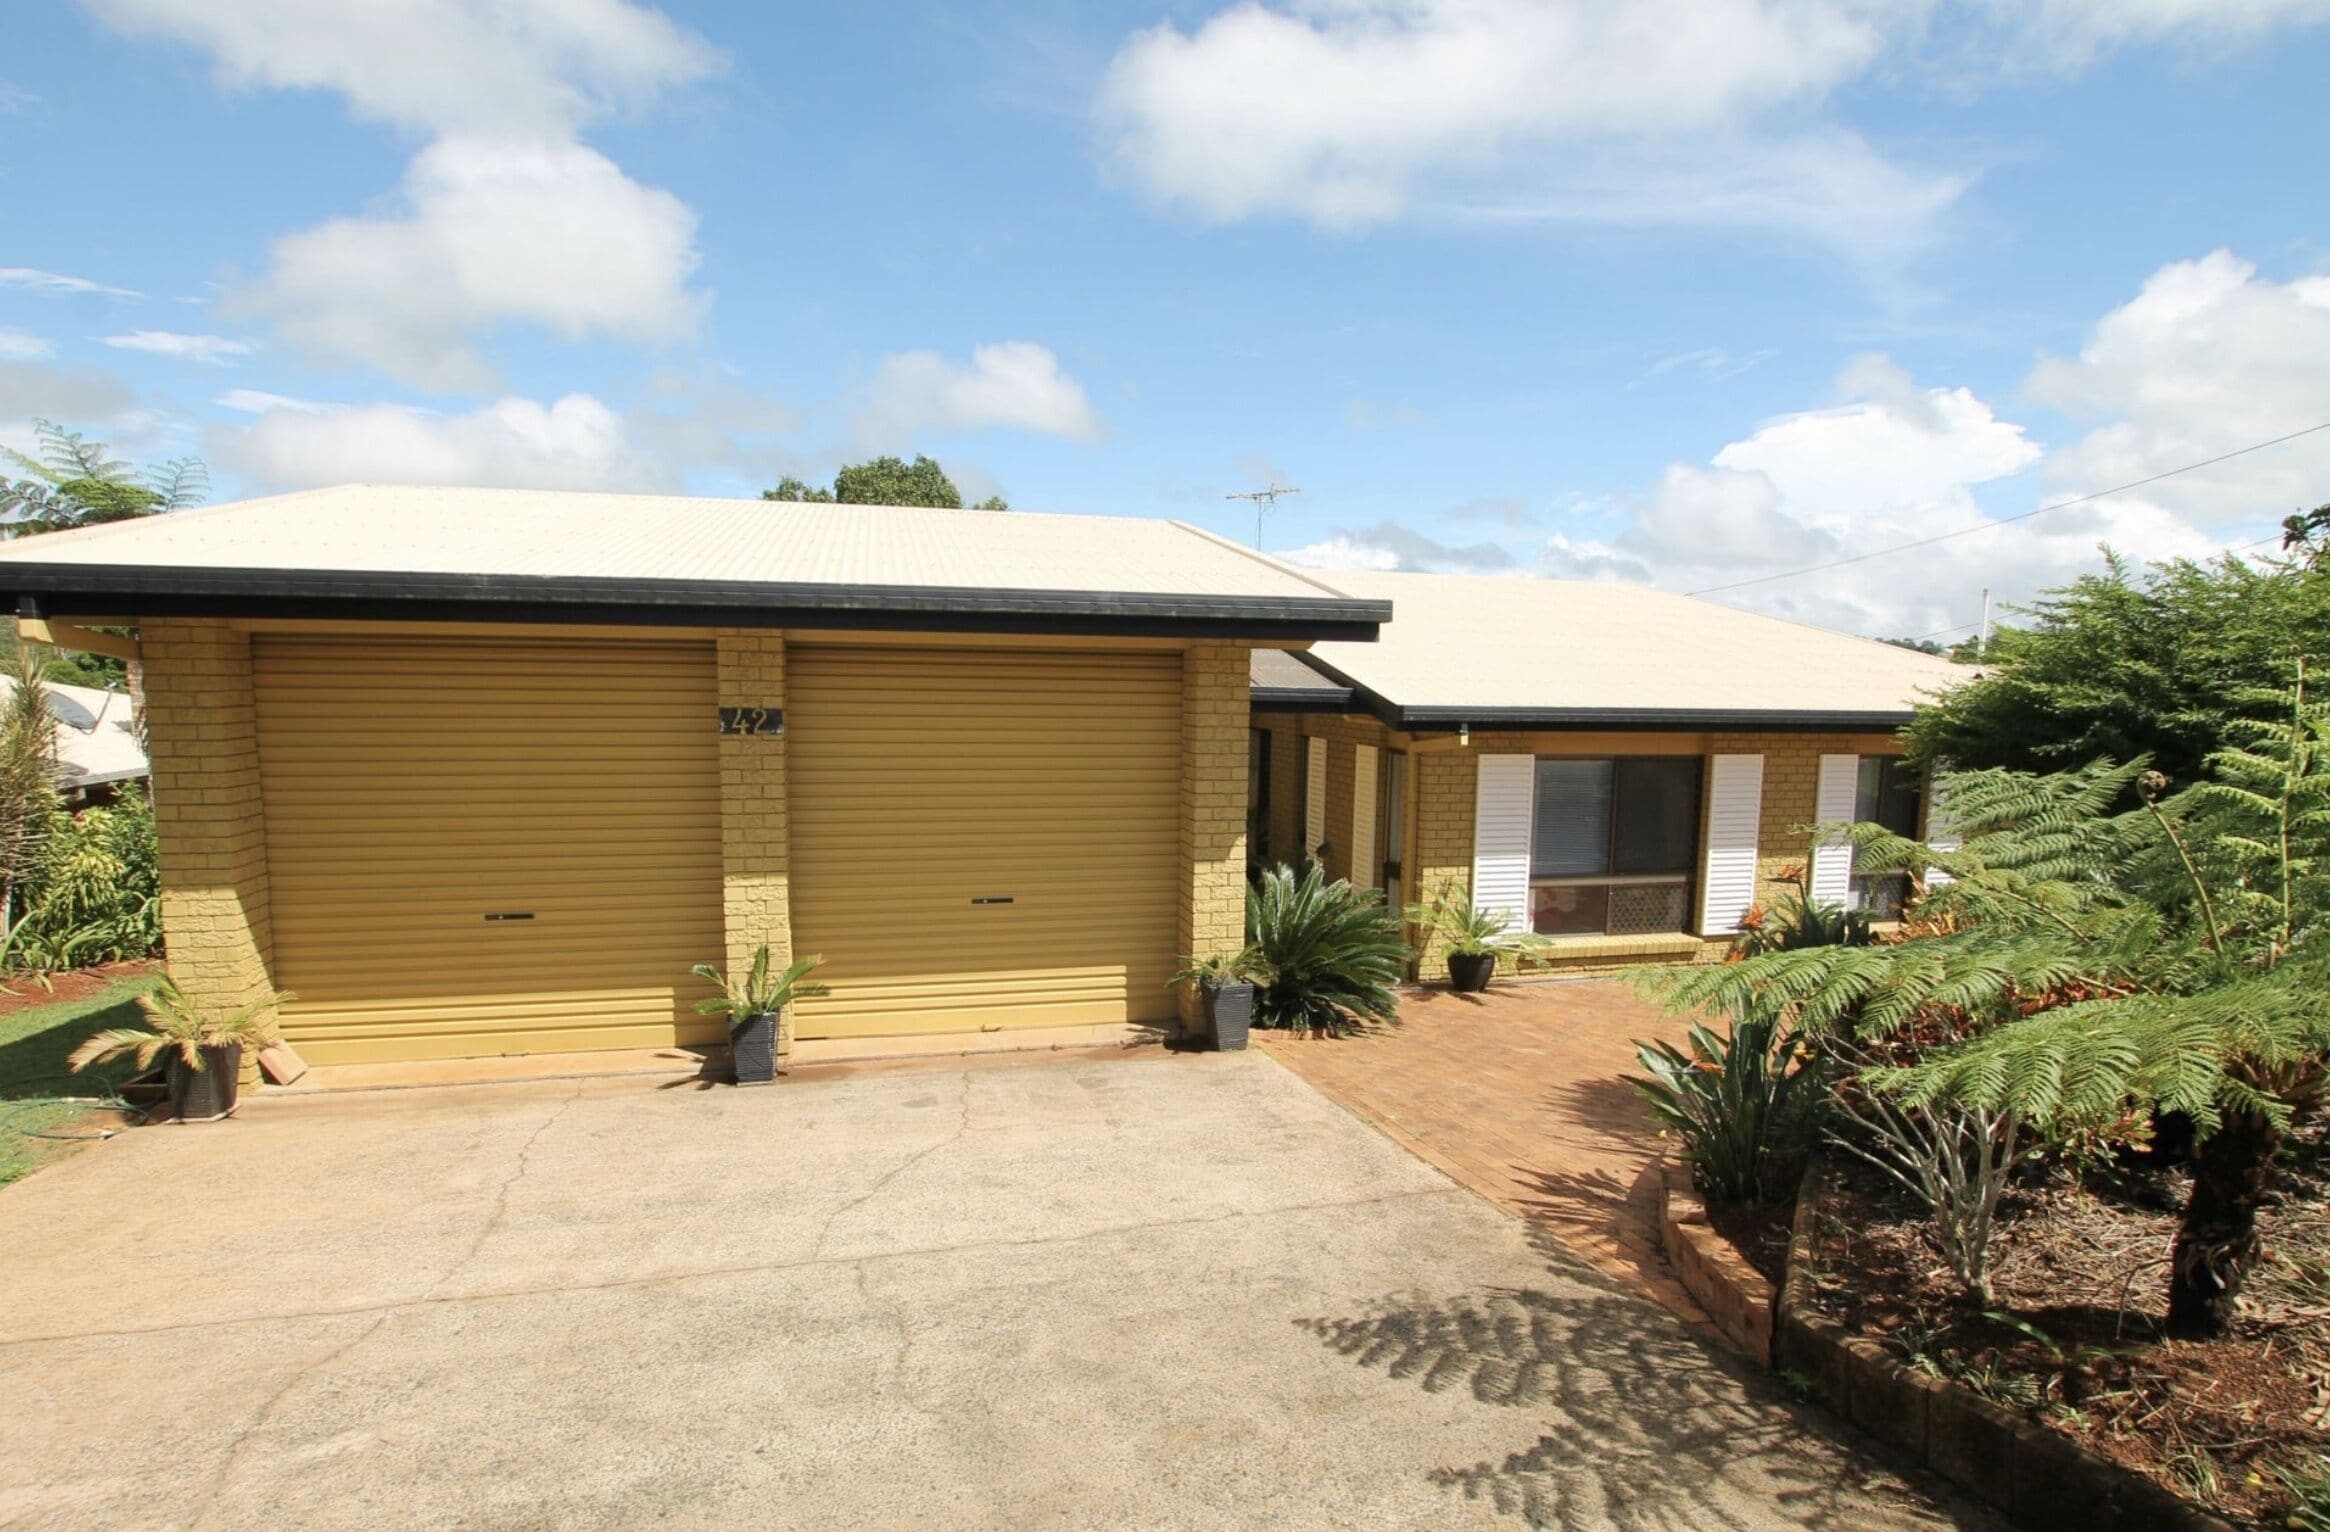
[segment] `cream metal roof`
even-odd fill
[[[1320,642],[1308,654],[1326,673],[1359,687],[1362,698],[1420,725],[1560,723],[1719,723],[1733,720],[1880,726],[1901,722],[1924,697],[1968,679],[1970,668],[1912,650],[1635,585],[1480,576],[1338,572],[1325,576],[1341,590],[1391,600],[1395,617],[1372,643]]]
[[[945,614],[1147,614],[1158,622],[1228,621],[1247,616],[1288,624],[1358,624],[1336,636],[1362,637],[1383,612],[1311,576],[1184,523],[1149,519],[573,492],[350,485],[156,516],[0,544],[0,583],[64,604],[116,596],[140,614],[186,611],[194,601],[473,602],[632,606],[639,621],[665,608],[791,609],[834,614],[912,609],[938,627]]]
[[[59,782],[66,787],[85,787],[149,776],[147,757],[134,723],[131,699],[124,693],[46,681],[43,685],[49,712],[57,721],[56,742]],[[13,696],[15,681],[0,676],[0,700]]]
[[[1265,648],[1251,650],[1249,672],[1250,686],[1257,701],[1265,699],[1292,702],[1316,702],[1338,706],[1349,699],[1352,689],[1323,675],[1289,652]]]

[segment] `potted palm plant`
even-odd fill
[[[1171,980],[1171,985],[1193,985],[1200,996],[1208,1035],[1216,1051],[1236,1051],[1247,1047],[1257,983],[1267,982],[1268,970],[1253,947],[1249,947],[1235,954],[1190,958]]]
[[[797,960],[775,972],[770,949],[765,943],[757,949],[747,974],[733,981],[709,964],[698,964],[691,970],[694,976],[714,984],[722,993],[698,1001],[698,1013],[727,1016],[736,1084],[767,1084],[775,1080],[778,1030],[782,1013],[794,999],[828,994],[826,985],[806,982],[806,976],[823,962],[821,956],[812,955]]]
[[[147,1020],[146,1028],[114,1028],[92,1035],[70,1054],[69,1066],[77,1072],[126,1055],[134,1056],[137,1068],[143,1071],[164,1055],[171,1114],[182,1121],[213,1121],[230,1115],[237,1107],[243,1051],[262,1048],[281,1040],[272,1014],[292,996],[278,992],[221,1015],[197,1007],[169,977],[164,977],[136,1001]]]
[[[1509,912],[1476,910],[1452,878],[1441,882],[1430,900],[1408,905],[1403,918],[1419,930],[1418,956],[1422,956],[1436,937],[1446,944],[1449,984],[1456,993],[1475,993],[1486,990],[1493,978],[1500,955],[1522,958],[1543,953],[1546,940],[1516,926]]]

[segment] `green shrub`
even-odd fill
[[[113,806],[88,808],[70,816],[57,809],[18,897],[17,921],[0,948],[8,969],[38,973],[150,956],[161,947],[156,838],[151,806],[135,786],[125,786]]]
[[[1785,1200],[1792,1195],[1806,1157],[1820,1133],[1827,1092],[1823,1071],[1799,1034],[1762,1019],[1741,1019],[1724,1035],[1698,1024],[1688,1033],[1689,1052],[1662,1041],[1635,1045],[1647,1077],[1630,1080],[1645,1098],[1655,1122],[1676,1134],[1700,1189],[1716,1200],[1747,1203]]]
[[[1396,1020],[1396,986],[1409,956],[1395,917],[1378,895],[1340,880],[1329,883],[1315,864],[1299,874],[1284,866],[1266,870],[1247,898],[1247,940],[1267,979],[1257,990],[1253,1020],[1258,1026],[1341,1035],[1364,1023]]]

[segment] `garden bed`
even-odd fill
[[[2188,1181],[2182,1170],[2118,1165],[2080,1177],[2061,1170],[2010,1195],[1996,1248],[1993,1304],[1966,1303],[1925,1237],[1923,1216],[1892,1185],[1861,1166],[1842,1165],[1821,1207],[1815,1259],[1796,1288],[1811,1310],[1884,1347],[1919,1371],[2027,1416],[2221,1515],[2244,1519],[2286,1515],[2291,1493],[2275,1473],[2330,1455],[2330,1136],[2319,1122],[2301,1135],[2279,1170],[2264,1228],[2271,1257],[2251,1281],[2234,1333],[2215,1341],[2169,1338],[2160,1333],[2170,1247]]]

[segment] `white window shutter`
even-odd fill
[[[1820,756],[1815,817],[1822,824],[1853,822],[1857,811],[1860,757],[1851,753]],[[1850,901],[1854,851],[1842,836],[1832,832],[1817,841],[1811,853],[1810,890],[1814,902],[1841,907]]]
[[[1762,786],[1764,759],[1760,754],[1718,754],[1710,762],[1707,842],[1701,885],[1700,934],[1714,936],[1736,932],[1756,898],[1761,832]]]
[[[1377,798],[1378,749],[1370,745],[1356,745],[1355,752],[1351,838],[1349,850],[1350,881],[1355,887],[1372,888],[1379,886],[1380,863],[1375,853]]]
[[[1327,766],[1326,741],[1314,737],[1305,739],[1305,842],[1301,852],[1304,859],[1316,859],[1320,845],[1327,839]]]
[[[1480,756],[1476,797],[1475,844],[1472,890],[1475,911],[1504,916],[1509,926],[1526,926],[1529,916],[1529,888],[1535,757],[1523,754]]]
[[[1957,823],[1948,806],[1946,782],[1942,767],[1936,765],[1928,774],[1926,787],[1925,826],[1924,838],[1927,845],[1938,851],[1954,852],[1962,848],[1962,837]],[[1925,870],[1924,881],[1929,888],[1942,886],[1953,881],[1949,875],[1936,867]]]

